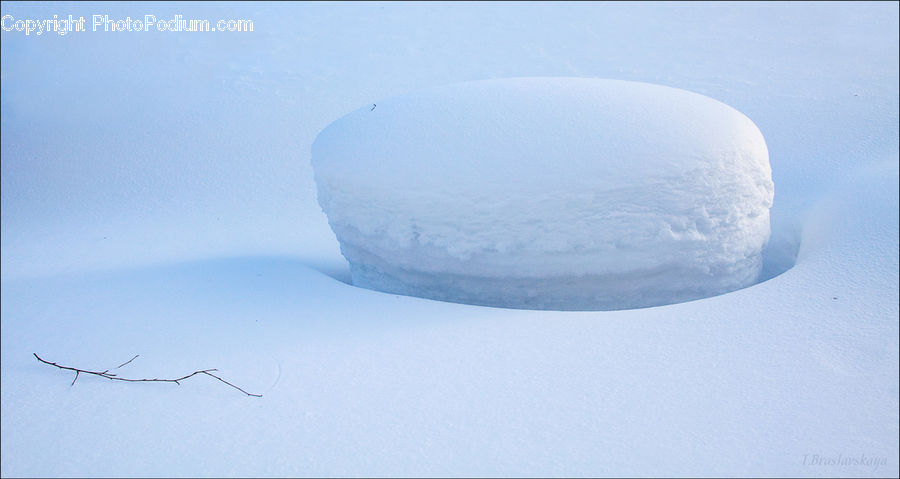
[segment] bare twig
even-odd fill
[[[135,355],[135,356],[124,363],[116,367],[116,369],[118,369],[130,363],[140,355],[138,354],[139,355]]]
[[[180,385],[180,382],[196,375],[203,374],[210,376],[240,391],[249,396],[258,397],[263,397],[259,394],[252,394],[233,384],[211,373],[218,370],[214,369],[199,370],[179,378],[171,379],[135,379],[119,377],[107,370],[100,372],[65,366],[44,360],[35,353],[33,353],[36,359],[42,363],[54,366],[61,369],[75,372],[75,378],[71,385],[73,385],[81,373],[90,374],[112,380],[131,382],[168,382]],[[132,362],[137,356],[119,366],[120,367]]]
[[[211,373],[210,371],[215,371],[215,369],[211,370],[203,371],[199,371],[218,380],[250,396],[259,397],[263,397],[260,395],[250,393],[235,385]]]

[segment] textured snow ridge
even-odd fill
[[[662,305],[706,297],[745,287],[757,281],[761,268],[761,251],[769,236],[769,211],[774,197],[766,141],[752,121],[735,109],[705,96],[673,88],[629,81],[569,78],[522,78],[469,82],[415,92],[369,104],[333,122],[317,136],[311,151],[320,203],[350,265],[354,284],[375,290],[471,304],[519,308],[574,310],[608,310]]]

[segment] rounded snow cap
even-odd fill
[[[516,308],[574,310],[612,310],[670,304],[719,294],[754,284],[761,270],[761,251],[769,236],[769,211],[774,197],[766,142],[753,122],[734,108],[702,95],[669,87],[629,81],[577,78],[513,78],[462,83],[413,92],[368,104],[325,127],[311,147],[319,201],[350,265],[353,284],[374,290],[463,303]]]

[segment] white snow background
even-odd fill
[[[253,19],[253,33],[97,32],[34,36],[2,31],[2,460],[2,476],[740,476],[898,476],[898,3],[546,3],[36,4],[3,2],[1,12],[21,19],[76,16]],[[460,81],[525,76],[576,76],[643,81],[694,91],[731,105],[756,122],[768,144],[775,188],[771,243],[765,254],[767,281],[724,295],[670,306],[610,312],[525,311],[462,305],[380,293],[347,285],[348,269],[316,200],[310,160],[310,143],[328,123],[379,98]],[[65,365],[104,370],[141,355],[118,373],[130,377],[175,377],[206,367],[263,398],[248,397],[206,376],[174,384],[116,382],[67,372],[36,362],[32,352]]]

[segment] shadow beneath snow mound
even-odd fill
[[[797,222],[792,218],[780,214],[774,208],[771,213],[771,232],[769,240],[762,252],[762,271],[756,284],[769,280],[787,271],[795,265],[801,242],[801,229]]]

